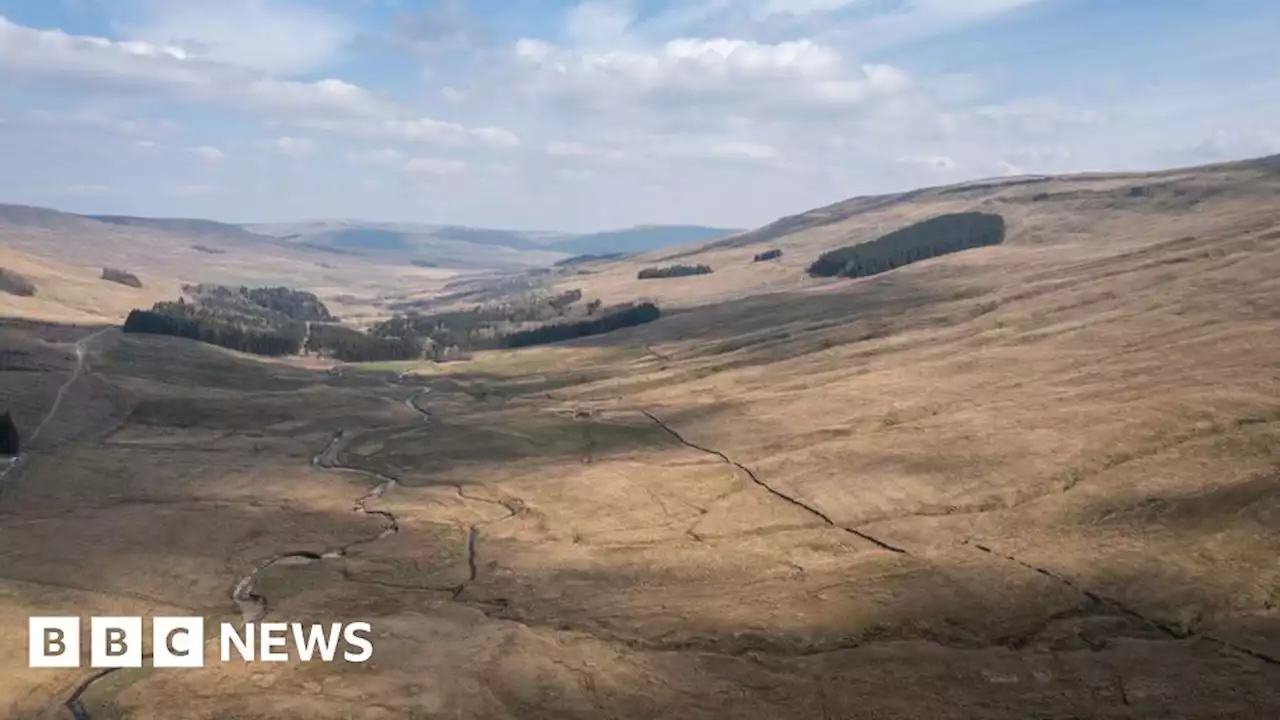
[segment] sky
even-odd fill
[[[1162,168],[1280,153],[1280,3],[1268,0],[487,0],[0,0],[0,201],[87,212],[270,222],[346,218],[574,232],[663,222],[748,227],[853,196],[1006,175]]]

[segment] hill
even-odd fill
[[[266,242],[268,238],[251,232],[238,225],[202,219],[167,218],[151,218],[110,215],[85,215],[86,218],[100,222],[128,227],[147,228],[194,238],[222,240],[233,242]]]
[[[662,248],[700,242],[740,232],[736,230],[710,227],[685,225],[669,226],[653,225],[579,235],[551,243],[550,248],[573,255],[582,255],[620,253],[637,253]]]
[[[746,233],[670,251],[653,251],[624,258],[590,262],[568,268],[556,283],[558,289],[580,288],[585,294],[612,303],[653,299],[664,308],[701,305],[765,293],[816,289],[805,270],[823,253],[873,240],[917,222],[949,213],[992,212],[1001,215],[1009,227],[1005,247],[959,255],[952,261],[961,267],[1019,250],[1100,252],[1119,237],[1128,242],[1165,233],[1176,238],[1196,234],[1199,226],[1216,227],[1234,217],[1257,217],[1272,203],[1280,183],[1280,156],[1247,161],[1148,173],[1115,173],[989,181],[885,195],[854,198],[787,217]],[[644,268],[674,264],[710,266],[715,274],[656,283],[637,281],[636,274]],[[753,263],[755,254],[776,248],[785,252],[778,262]]]
[[[141,275],[148,290],[133,307],[146,307],[157,300],[174,296],[182,284],[214,283],[261,286],[289,285],[304,288],[326,298],[340,315],[356,318],[366,313],[377,315],[379,298],[392,289],[404,287],[411,277],[413,286],[428,290],[441,288],[458,271],[418,267],[394,257],[360,255],[286,241],[245,230],[239,226],[202,220],[137,218],[116,216],[92,217],[29,206],[0,204],[0,253],[15,252],[26,261],[47,265],[48,279],[79,278],[87,271],[98,277],[106,267]],[[118,321],[129,311],[120,302],[99,294],[97,284],[90,284],[94,291],[78,299],[72,294],[62,294],[52,305],[38,294],[21,311],[48,318],[80,316],[87,311],[93,317]],[[69,289],[83,280],[62,284]]]
[[[341,253],[406,263],[417,261],[434,263],[442,267],[477,270],[498,268],[513,269],[549,265],[564,256],[541,246],[518,231],[495,230],[400,223],[382,223],[353,220],[245,225],[246,230],[280,239],[296,246],[336,251]]]
[[[440,263],[446,267],[545,266],[569,256],[596,254],[633,253],[703,241],[737,232],[733,230],[698,226],[669,226],[657,225],[583,234],[495,229],[458,226],[342,220],[275,224],[251,224],[244,226],[247,230],[303,244],[355,253],[386,254]]]
[[[332,374],[306,360],[258,359],[188,340],[63,328],[13,329],[40,339],[4,343],[21,372],[0,373],[0,399],[24,428],[53,416],[25,464],[5,480],[0,620],[10,652],[0,658],[0,715],[56,718],[67,702],[78,717],[235,717],[712,718],[1251,718],[1280,716],[1280,485],[1280,157],[1173,171],[965,185],[836,203],[740,241],[565,266],[547,281],[616,303],[661,294],[664,310],[650,322],[541,347],[477,351],[469,360],[352,365]],[[212,663],[199,671],[26,668],[26,617],[48,615],[178,615],[313,622],[370,621],[376,651],[372,663]],[[824,253],[872,243],[943,215],[999,215],[1003,242],[913,255],[865,277],[811,278],[806,270]],[[639,282],[638,269],[676,264],[714,267],[714,273]],[[489,278],[489,287],[525,292],[524,274]],[[440,293],[482,291],[469,278]],[[784,251],[775,261],[752,262],[766,249]]]

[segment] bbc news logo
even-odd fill
[[[298,660],[332,662],[340,658],[346,662],[363,663],[372,657],[371,626],[366,622],[318,624],[267,622],[243,624],[221,623],[219,630],[219,659],[225,663],[237,659],[252,662],[285,662],[291,659],[290,644]],[[88,640],[91,668],[135,668],[143,666],[144,623],[142,617],[90,617]],[[151,666],[166,668],[200,668],[206,663],[205,622],[202,617],[156,617],[151,620]],[[35,668],[78,668],[81,663],[81,617],[29,617],[29,666]]]

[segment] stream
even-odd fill
[[[394,515],[387,511],[367,509],[369,502],[380,498],[399,484],[396,479],[378,472],[340,463],[337,458],[345,441],[351,438],[340,428],[333,435],[323,450],[311,458],[311,466],[329,470],[340,470],[360,473],[375,481],[372,487],[354,501],[352,511],[384,519],[383,527],[377,534],[332,547],[318,553],[313,551],[283,551],[261,563],[238,581],[231,592],[230,599],[240,611],[244,623],[260,621],[269,611],[268,599],[255,591],[260,575],[271,568],[306,565],[326,560],[345,557],[353,548],[382,540],[399,532],[399,526]],[[94,684],[123,668],[105,668],[97,670],[78,684],[63,704],[76,720],[94,720],[83,703],[83,697]],[[430,392],[430,388],[424,388],[417,391],[403,402],[407,407],[422,415],[424,423],[431,420],[430,411],[416,403],[417,398]],[[144,663],[151,655],[145,654]]]

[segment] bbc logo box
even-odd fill
[[[275,622],[247,623],[240,627],[224,622],[219,627],[218,656],[221,662],[232,662],[234,658],[251,662],[286,662],[294,655],[302,662],[333,662],[340,656],[344,662],[363,663],[372,657],[371,625],[367,622],[311,624]],[[73,668],[81,666],[82,645],[87,645],[92,668],[135,668],[143,666],[146,635],[142,617],[90,617],[88,636],[82,637],[82,620],[77,617],[42,617],[29,617],[29,666],[35,668]],[[157,617],[150,620],[151,666],[167,668],[199,668],[205,665],[205,619],[198,617]]]
[[[144,638],[143,619],[139,617],[91,617],[87,642],[90,652],[90,665],[95,668],[142,668]],[[30,617],[29,622],[29,666],[35,668],[75,668],[81,665],[81,619],[77,617]],[[200,617],[157,617],[152,619],[152,665],[156,667],[202,667],[204,663],[204,619]]]

